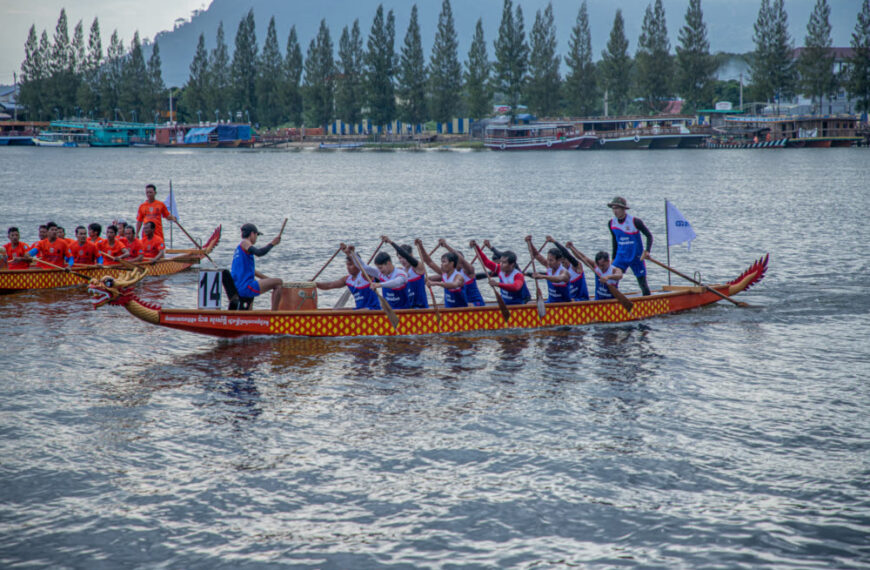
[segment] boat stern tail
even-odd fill
[[[768,268],[769,254],[764,254],[766,255],[755,262],[745,271],[738,277],[727,284],[729,287],[728,294],[732,296],[742,291],[747,290],[762,280],[764,277]]]

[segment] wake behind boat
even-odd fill
[[[96,308],[108,304],[122,306],[133,315],[150,324],[218,337],[240,337],[254,335],[275,335],[309,337],[333,337],[421,335],[487,330],[532,329],[634,321],[696,308],[718,302],[723,295],[732,296],[748,289],[764,277],[768,263],[767,254],[733,280],[725,284],[689,287],[667,286],[646,296],[632,296],[633,307],[630,312],[616,299],[548,304],[545,315],[541,319],[534,303],[510,306],[507,321],[498,305],[475,307],[395,310],[399,322],[394,329],[386,312],[377,310],[291,309],[316,302],[316,291],[313,283],[296,284],[290,287],[303,288],[293,296],[300,300],[297,305],[289,304],[291,310],[247,310],[167,309],[139,298],[134,291],[134,286],[148,274],[146,269],[138,269],[119,278],[107,277],[92,280],[88,288]]]

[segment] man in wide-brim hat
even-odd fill
[[[630,267],[637,279],[643,295],[649,295],[650,291],[646,277],[646,267],[644,261],[648,256],[653,242],[653,236],[643,221],[627,213],[629,206],[625,198],[617,196],[607,204],[612,210],[613,216],[608,225],[612,237],[613,251],[613,265],[619,268],[624,272]],[[644,249],[640,234],[644,235],[646,239],[646,246]]]

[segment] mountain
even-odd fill
[[[270,17],[275,17],[279,40],[283,52],[291,25],[295,25],[303,54],[316,34],[321,19],[326,19],[336,49],[343,26],[352,26],[354,19],[359,19],[363,38],[367,38],[377,6],[382,3],[386,11],[392,9],[396,16],[396,50],[401,49],[413,2],[396,0],[236,0],[214,0],[207,9],[195,12],[191,19],[177,25],[174,30],[158,33],[155,39],[160,45],[164,78],[167,85],[181,86],[186,82],[199,34],[204,34],[207,48],[213,49],[218,25],[223,20],[227,44],[232,53],[238,23],[250,8],[254,10],[258,43],[262,44]],[[752,34],[759,4],[758,0],[703,0],[702,5],[712,52],[742,53],[753,50]],[[635,51],[645,9],[651,0],[588,0],[588,7],[594,52],[599,56],[607,41],[617,6],[622,9],[631,54]],[[503,0],[479,0],[460,2],[451,2],[459,43],[460,59],[465,61],[477,19],[482,18],[491,59],[503,7]],[[830,3],[834,46],[847,46],[860,6],[860,0],[838,0]],[[557,0],[553,3],[560,53],[565,54],[580,4],[579,0]],[[792,37],[796,46],[802,45],[814,0],[789,0],[786,4]],[[418,6],[422,40],[427,53],[434,40],[441,3],[436,0],[419,0]],[[676,45],[679,29],[683,24],[687,0],[664,0],[672,49]],[[549,0],[524,0],[513,4],[522,6],[526,33],[530,32],[537,11],[545,8]]]

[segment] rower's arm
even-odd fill
[[[574,255],[591,269],[595,270],[595,266],[592,260],[587,257],[574,247],[573,244],[569,244],[568,247],[574,254]]]
[[[580,263],[578,259],[573,256],[564,246],[555,240],[551,240],[551,241],[568,261],[575,270]]]
[[[505,283],[500,281],[496,284],[502,289],[513,292],[517,292],[521,290],[525,282],[525,276],[521,273],[517,272],[514,279],[511,283]]]
[[[615,259],[616,257],[618,245],[616,235],[612,228],[610,226],[610,222],[608,222],[608,230],[610,231],[612,242],[612,252],[611,259]]]
[[[460,267],[462,271],[468,275],[473,275],[475,272],[472,264],[467,261],[462,255],[449,245],[444,239],[438,241],[440,245],[441,245],[450,252],[456,254],[458,258]]]
[[[261,257],[265,255],[273,248],[273,244],[270,243],[265,246],[258,248],[253,245],[250,245],[246,248],[242,247],[249,253],[258,257]]]
[[[428,254],[419,239],[416,242],[422,261],[434,271],[440,274],[441,268],[434,263],[431,258]]]
[[[346,278],[342,277],[333,281],[319,282],[314,283],[318,289],[325,290],[338,289],[346,286]]]
[[[390,245],[395,249],[398,255],[407,261],[410,265],[416,269],[419,265],[420,261],[410,254],[405,251],[402,247],[391,241],[389,241]]]
[[[650,253],[653,242],[653,237],[650,231],[643,221],[637,218],[634,218],[634,222],[637,229],[646,237],[646,243],[645,252]]]
[[[474,246],[481,261],[488,270],[492,271],[496,271],[499,265],[495,263],[488,258],[479,246],[475,244]]]
[[[407,284],[407,276],[403,272],[399,272],[398,276],[394,278],[380,283],[381,287],[387,288],[394,289],[400,288]]]

